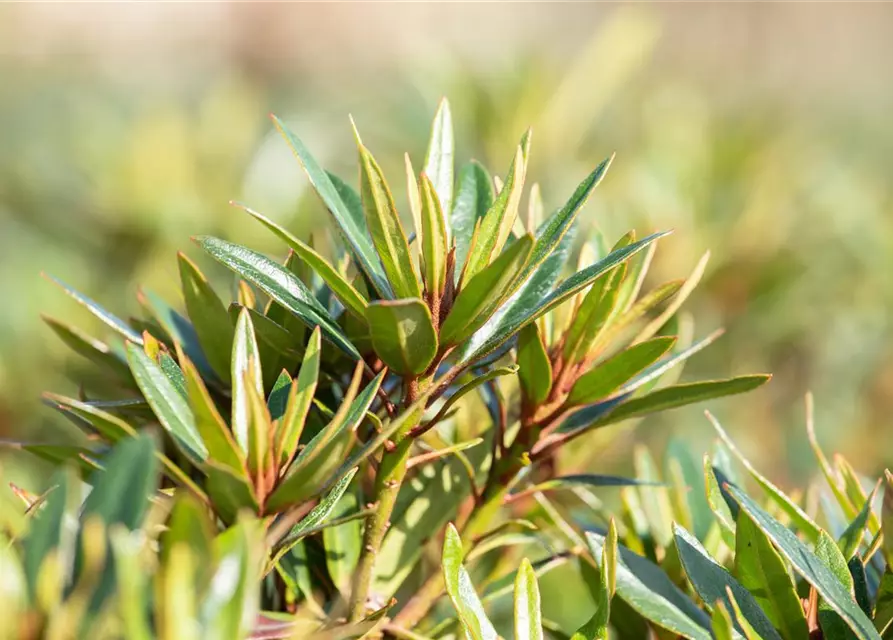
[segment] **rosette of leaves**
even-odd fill
[[[381,168],[354,128],[360,165],[358,191],[322,168],[297,136],[274,118],[343,240],[344,253],[331,260],[270,218],[238,204],[285,243],[290,253],[284,264],[231,241],[199,236],[195,243],[238,276],[238,299],[227,308],[192,261],[180,255],[185,316],[149,292],[140,294],[149,318],[121,320],[71,289],[65,289],[113,330],[122,344],[102,342],[56,320],[47,320],[62,339],[119,381],[113,398],[46,398],[91,435],[90,447],[27,446],[40,455],[100,466],[106,446],[158,423],[165,439],[158,453],[167,489],[192,493],[212,509],[220,525],[231,524],[241,509],[264,518],[270,546],[267,584],[279,606],[341,611],[354,623],[387,608],[395,594],[400,602],[396,622],[411,629],[445,590],[440,571],[420,562],[432,538],[455,516],[468,546],[500,527],[499,510],[519,481],[566,482],[545,465],[561,447],[593,429],[673,407],[753,389],[768,379],[767,375],[674,385],[680,364],[716,337],[690,342],[690,325],[676,313],[705,268],[703,259],[690,278],[640,294],[659,233],[638,240],[630,233],[609,249],[600,241],[574,246],[577,215],[610,166],[610,158],[586,175],[565,204],[547,216],[536,184],[522,213],[531,135],[523,135],[501,179],[473,161],[455,170],[451,113],[445,100],[437,112],[421,172],[406,158],[406,191],[414,233],[408,234]],[[331,518],[345,526],[331,527],[321,547],[309,537]],[[458,409],[473,411],[485,405],[467,425],[456,419]]]

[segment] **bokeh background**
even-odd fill
[[[782,486],[802,481],[814,472],[803,428],[803,394],[811,388],[816,396],[819,436],[828,449],[842,451],[867,473],[889,464],[893,441],[893,196],[893,4],[752,3],[540,4],[274,4],[5,4],[0,12],[0,438],[54,438],[62,420],[39,403],[41,390],[75,393],[84,367],[40,320],[41,312],[103,334],[101,326],[38,274],[53,273],[121,315],[137,312],[139,286],[177,300],[176,250],[202,260],[188,238],[197,233],[217,234],[280,255],[282,245],[226,202],[239,198],[305,236],[325,237],[322,208],[266,116],[272,110],[289,122],[325,165],[346,176],[357,170],[348,112],[396,185],[402,173],[402,153],[423,154],[431,117],[442,94],[452,100],[459,158],[476,157],[502,173],[525,126],[534,126],[531,178],[542,183],[547,207],[558,206],[592,166],[615,150],[618,159],[582,214],[615,238],[628,229],[676,228],[658,253],[654,277],[685,277],[706,248],[713,252],[706,278],[690,303],[699,335],[725,325],[728,335],[690,363],[688,375],[718,376],[769,370],[776,378],[756,393],[715,403],[712,407],[745,448]],[[659,448],[672,435],[704,450],[711,432],[699,409],[681,410],[621,432],[612,444],[586,454],[593,467],[611,469],[628,464],[631,443],[645,439]],[[39,472],[4,450],[8,477],[39,483]],[[227,276],[203,260],[202,267],[225,283]]]

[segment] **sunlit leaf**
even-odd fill
[[[518,377],[527,404],[531,407],[535,407],[544,403],[547,399],[551,390],[553,378],[551,361],[536,324],[532,323],[525,327],[519,332],[517,350]]]
[[[472,640],[496,640],[498,636],[484,609],[480,599],[476,593],[470,577],[462,563],[464,556],[463,545],[458,533],[453,525],[449,524],[446,531],[442,557],[442,566],[446,590],[455,608],[462,626],[468,636]]]
[[[525,558],[521,563],[515,582],[514,601],[514,627],[516,640],[540,640],[544,638],[541,612],[540,595],[535,573],[529,561]]]
[[[442,98],[432,124],[431,133],[425,160],[424,172],[429,178],[444,212],[452,211],[454,176],[454,137],[452,119],[449,103],[446,98]]]
[[[376,301],[368,304],[366,317],[369,327],[375,352],[390,369],[401,375],[418,375],[424,372],[432,362],[437,352],[438,342],[428,306],[421,299],[402,299],[394,301]]]

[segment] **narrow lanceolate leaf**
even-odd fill
[[[609,326],[594,341],[592,348],[596,353],[610,344],[632,326],[662,303],[676,294],[682,285],[682,281],[670,281],[656,287],[633,303],[620,315],[611,321]],[[622,309],[619,301],[616,309]]]
[[[391,370],[402,375],[419,375],[427,369],[437,353],[438,341],[433,325],[430,311],[425,303],[419,299],[403,299],[394,301],[377,301],[369,304],[366,317],[369,327],[373,346],[376,353]]]
[[[295,455],[308,413],[311,406],[318,382],[320,364],[321,336],[318,326],[312,333],[307,345],[300,371],[291,385],[284,414],[280,420],[277,429],[277,450],[281,467],[284,467]]]
[[[563,356],[565,361],[572,364],[585,360],[594,341],[610,318],[615,307],[620,286],[626,274],[626,264],[621,264],[595,281],[576,310],[568,328],[564,339]]]
[[[421,202],[421,251],[424,267],[424,277],[426,292],[434,299],[439,300],[444,290],[446,277],[446,267],[448,247],[447,229],[443,212],[435,187],[428,175],[423,172],[420,178],[421,190],[420,194]]]
[[[506,182],[493,204],[482,219],[473,236],[467,262],[464,266],[462,280],[463,286],[492,262],[499,255],[508,239],[516,218],[524,182],[529,148],[530,131],[522,139],[521,144],[517,149],[507,175]]]
[[[506,301],[508,306],[505,314],[500,315],[499,320],[492,328],[478,336],[474,336],[473,349],[463,350],[463,361],[479,358],[491,352],[513,336],[525,325],[535,320],[579,292],[609,270],[631,258],[668,232],[654,234],[642,240],[612,252],[600,261],[568,277],[552,290],[541,291],[535,286],[529,289],[522,287],[524,294],[518,297],[519,302],[522,298],[525,304],[512,304],[513,300]],[[543,266],[549,265],[549,272],[553,266],[547,261]],[[544,283],[551,278],[543,278]]]
[[[841,535],[838,543],[844,558],[848,561],[857,553],[865,535],[866,529],[874,500],[880,485],[880,481],[867,498],[861,510]]]
[[[798,505],[775,485],[762,475],[756,469],[743,455],[715,418],[708,411],[706,415],[727,447],[735,456],[764,490],[791,519],[795,525],[807,538],[813,545],[819,541],[821,529]]]
[[[424,172],[430,179],[444,212],[449,212],[452,208],[454,176],[454,137],[451,113],[448,101],[444,97],[441,101],[432,124],[431,134],[425,160]]]
[[[518,377],[526,404],[531,407],[539,406],[547,400],[552,387],[552,365],[536,323],[531,323],[522,329],[519,333],[517,352]]]
[[[683,406],[712,399],[743,393],[755,389],[767,382],[772,376],[757,374],[727,379],[675,385],[657,390],[624,403],[608,415],[602,425],[638,416]]]
[[[609,396],[672,348],[676,340],[672,335],[657,338],[631,346],[602,362],[580,377],[574,385],[568,397],[568,404],[590,404]]]
[[[599,562],[600,572],[598,576],[597,584],[589,584],[596,606],[596,612],[584,626],[572,636],[571,640],[607,640],[611,606],[611,601],[616,590],[618,549],[616,524],[612,517],[609,525],[608,536],[604,539]],[[584,575],[596,573],[584,571]]]
[[[196,428],[207,449],[210,458],[230,468],[236,473],[244,473],[244,451],[239,448],[229,428],[220,414],[196,368],[188,359],[182,358],[181,363],[185,378],[188,398],[194,416]]]
[[[647,559],[621,547],[617,560],[616,595],[646,619],[661,627],[691,640],[710,640],[710,619],[698,606],[676,587],[662,569]],[[601,558],[605,539],[599,534],[587,532],[587,541],[594,557]]]
[[[576,219],[578,213],[587,200],[589,196],[605,175],[613,159],[613,155],[597,166],[578,186],[570,198],[561,209],[554,213],[538,231],[536,242],[529,262],[525,272],[530,273],[544,261],[559,244]],[[531,190],[531,202],[535,196]]]
[[[442,559],[442,566],[446,590],[458,615],[459,620],[467,636],[472,640],[494,640],[498,638],[496,631],[486,614],[472,583],[469,574],[462,564],[464,555],[462,542],[454,526],[449,524],[445,535]]]
[[[352,358],[359,360],[361,356],[327,312],[302,282],[290,271],[264,256],[243,247],[213,237],[197,237],[196,242],[213,257],[242,277],[256,285],[305,324],[310,327],[320,326],[326,339]]]
[[[53,318],[42,316],[43,320],[64,343],[75,352],[103,368],[128,380],[131,378],[126,362],[114,351],[107,344],[95,339],[78,329]]]
[[[536,576],[529,560],[525,558],[521,563],[515,582],[514,597],[514,636],[516,640],[542,640],[544,636],[543,631],[539,591]]]
[[[232,416],[231,421],[234,438],[243,452],[248,452],[250,439],[249,435],[253,418],[249,393],[246,384],[253,384],[258,393],[263,397],[263,380],[257,342],[252,321],[248,311],[244,308],[240,313],[237,321],[231,359],[232,399]]]
[[[713,609],[711,627],[715,640],[734,640],[735,636],[735,632],[731,615],[725,605],[722,601],[718,601]]]
[[[796,535],[773,518],[737,487],[728,486],[727,490],[762,531],[769,537],[780,552],[794,568],[810,584],[815,587],[819,594],[834,612],[838,614],[861,640],[871,639],[876,640],[880,637],[871,622],[859,607],[848,590],[825,564],[798,539]]]
[[[349,389],[341,405],[329,424],[310,440],[293,462],[287,474],[267,503],[267,512],[273,512],[289,505],[298,503],[323,491],[350,469],[358,465],[353,458],[344,463],[354,439],[354,432],[365,416],[381,384],[385,372],[380,373],[361,393],[357,394],[362,375],[362,368],[358,365]],[[333,473],[337,469],[341,470],[336,473],[333,481]]]
[[[67,285],[60,280],[47,274],[43,274],[46,278],[60,287],[67,294],[76,301],[83,306],[102,322],[120,334],[128,340],[137,344],[142,344],[142,336],[125,322],[100,306],[95,302],[86,296],[78,292]]]
[[[273,115],[273,122],[290,146],[313,186],[334,219],[358,263],[381,296],[388,298],[392,297],[390,287],[380,261],[367,231],[361,210],[357,211],[351,205],[350,192],[345,190],[340,180],[336,180],[322,169],[299,138],[286,128],[283,122]]]
[[[130,342],[126,347],[128,361],[135,380],[159,421],[175,442],[194,462],[204,461],[208,455],[208,451],[196,428],[194,416],[186,400],[156,363],[151,360],[139,346]]]
[[[456,299],[452,308],[441,328],[440,335],[441,344],[445,347],[459,344],[484,325],[499,307],[512,293],[512,285],[517,282],[520,269],[528,259],[534,243],[532,236],[527,235],[517,240],[492,263],[466,282]]]
[[[380,168],[370,153],[358,140],[362,187],[361,191],[366,220],[373,243],[395,295],[399,298],[421,298],[421,291],[412,262],[408,242],[391,194]]]
[[[366,299],[343,275],[322,256],[309,245],[302,241],[280,225],[259,213],[240,203],[233,203],[253,217],[285,242],[329,287],[346,309],[358,318],[363,319],[365,315]]]
[[[775,549],[767,536],[754,522],[746,512],[740,510],[737,520],[735,540],[735,574],[739,581],[753,596],[761,609],[786,640],[796,640],[808,636],[808,627],[803,609],[792,578],[788,572],[784,561]]]
[[[726,590],[730,589],[748,623],[755,629],[764,640],[782,640],[755,598],[727,570],[708,554],[695,537],[677,524],[674,528],[675,543],[684,569],[694,589],[705,603],[714,603],[720,600],[729,610],[732,606]]]
[[[456,249],[456,282],[458,283],[462,270],[467,258],[473,233],[478,220],[482,218],[493,204],[494,195],[491,177],[485,168],[475,160],[464,165],[460,171],[458,181],[458,189],[450,216],[450,224],[453,242]],[[444,208],[445,214],[448,209]]]
[[[205,357],[213,370],[221,380],[228,382],[230,378],[230,358],[233,336],[233,327],[227,309],[196,265],[182,253],[178,253],[179,269],[186,309]]]
[[[43,507],[37,511],[31,521],[27,536],[24,540],[23,567],[31,602],[35,602],[38,595],[39,577],[41,568],[50,557],[53,550],[57,550],[59,560],[63,559],[70,549],[61,547],[65,544],[66,530],[64,523],[66,504],[69,492],[70,472],[65,468],[60,468],[52,477],[50,481],[51,489]]]
[[[633,340],[633,344],[649,339],[659,331],[673,316],[676,313],[698,284],[705,270],[711,253],[708,250],[701,258],[690,275],[685,281],[674,297],[671,303],[664,309],[662,313],[647,324]]]

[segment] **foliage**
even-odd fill
[[[423,170],[416,175],[407,156],[407,192],[415,231],[407,233],[384,173],[354,127],[361,172],[358,191],[319,165],[302,140],[273,118],[344,240],[344,252],[331,257],[261,214],[239,205],[290,248],[284,264],[226,239],[198,236],[195,244],[238,276],[237,299],[226,305],[193,261],[179,255],[185,315],[148,290],[139,293],[144,317],[122,319],[56,279],[65,292],[107,326],[110,337],[101,341],[58,319],[46,320],[59,337],[115,384],[108,397],[46,395],[46,400],[86,434],[84,445],[22,442],[17,446],[60,465],[62,476],[45,497],[24,496],[34,517],[29,532],[11,546],[10,567],[20,562],[26,580],[13,599],[30,631],[52,635],[76,628],[97,634],[178,637],[199,632],[226,637],[324,634],[328,637],[445,632],[455,619],[471,637],[495,637],[463,562],[475,555],[492,563],[511,558],[512,546],[537,544],[573,527],[542,530],[504,513],[532,495],[549,511],[544,492],[583,486],[624,485],[641,490],[656,479],[557,474],[557,457],[568,444],[602,427],[680,406],[752,390],[769,380],[766,374],[679,383],[681,365],[719,337],[717,331],[695,341],[691,319],[679,311],[703,273],[705,256],[688,278],[645,288],[660,232],[639,239],[630,231],[610,246],[597,231],[575,243],[578,213],[610,167],[608,158],[585,176],[564,205],[548,216],[534,187],[522,209],[532,136],[524,133],[502,178],[493,178],[474,161],[455,171],[450,106],[444,100],[435,117]],[[610,596],[650,587],[615,547],[610,531],[607,544],[587,538],[608,579],[592,588],[600,608],[582,633],[606,634]],[[582,543],[535,563],[523,563],[515,584],[517,637],[543,637],[535,573],[584,553]],[[93,488],[74,518],[67,516],[72,472]],[[426,560],[444,532],[443,572]],[[445,592],[457,607],[458,617],[444,616],[435,606]],[[666,545],[674,534],[664,517],[659,542]],[[655,501],[650,512],[666,517],[666,505]],[[846,548],[859,547],[851,531]]]

